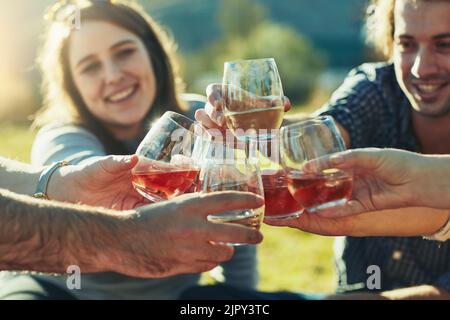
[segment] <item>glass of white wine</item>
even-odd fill
[[[281,81],[277,66],[273,58],[266,58],[264,59],[257,59],[225,62],[224,67],[224,72],[222,84],[222,92],[224,100],[224,107],[223,111],[227,126],[232,131],[235,136],[243,140],[250,137],[260,136],[271,137],[271,130],[280,128],[284,114],[284,95]]]
[[[255,159],[248,158],[244,150],[234,149],[221,141],[211,141],[208,145],[208,149],[203,160],[199,177],[199,188],[202,193],[207,193],[221,191],[234,191],[251,192],[263,197],[264,193],[259,164]],[[260,229],[264,214],[264,205],[259,208],[254,209],[232,210],[209,215],[207,218],[210,222],[217,223],[235,223],[256,229]],[[241,243],[226,243],[229,245],[244,245]]]

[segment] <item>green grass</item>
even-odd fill
[[[333,239],[305,233],[293,229],[267,226],[261,228],[265,239],[259,247],[260,280],[260,290],[285,290],[315,292],[332,292],[335,287],[332,257],[332,243]],[[0,147],[0,155],[6,157],[22,161],[29,162],[31,145],[35,134],[24,125],[1,124],[0,129],[0,136],[2,140]]]
[[[1,122],[0,131],[1,142],[0,145],[0,155],[11,159],[18,160],[25,162],[30,162],[30,153],[32,144],[35,134],[27,125],[17,125],[6,123],[2,123]]]

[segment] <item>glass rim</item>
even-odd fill
[[[270,58],[263,58],[249,59],[245,59],[226,61],[224,62],[224,66],[228,65],[229,64],[240,64],[253,62],[262,61],[273,61],[276,65],[275,59],[272,57],[268,57]]]
[[[322,124],[322,123],[331,121],[331,123],[334,123],[334,120],[332,116],[328,115],[322,115],[324,116],[320,116],[312,118],[305,119],[292,124],[286,126],[282,126],[280,129],[280,135],[283,136],[286,131],[301,134],[301,130],[308,127]]]
[[[166,111],[161,117],[160,119],[164,117],[165,117],[173,123],[178,127],[189,131],[188,129],[184,127],[178,122],[170,116],[174,115],[188,121],[191,124],[196,126],[194,127],[201,129],[201,133],[202,135],[204,131],[204,127],[201,124],[201,123],[195,120],[193,120],[179,113],[172,111]],[[191,132],[196,135],[200,135],[201,134],[197,134],[196,129]]]

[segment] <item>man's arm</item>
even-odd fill
[[[106,266],[100,264],[102,257],[109,249],[108,240],[105,235],[119,235],[119,224],[132,212],[122,212],[122,219],[113,210],[87,208],[87,207],[55,203],[47,201],[39,200],[0,189],[0,270],[30,270],[42,272],[51,272],[60,273],[65,271],[69,265],[77,265],[85,272],[94,272],[105,271]]]
[[[450,292],[444,289],[435,286],[429,285],[422,285],[418,286],[398,289],[389,291],[385,291],[380,294],[381,297],[391,300],[450,300]]]
[[[339,294],[331,295],[324,299],[331,300],[450,300],[450,292],[444,289],[440,288],[436,286],[428,285],[421,285],[417,286],[397,289],[388,291],[384,291],[380,293],[374,293],[368,292]]]
[[[83,273],[112,271],[135,277],[150,278],[165,277],[183,273],[194,273],[207,271],[232,257],[234,249],[230,246],[211,244],[222,242],[239,242],[253,244],[261,242],[262,236],[259,231],[239,225],[210,223],[206,218],[209,214],[230,210],[257,208],[263,204],[263,200],[252,193],[234,192],[211,193],[206,195],[190,194],[171,200],[128,211],[119,211],[40,200],[16,194],[0,189],[0,270],[26,270],[61,273],[66,272],[68,265],[78,265]]]

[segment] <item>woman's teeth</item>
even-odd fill
[[[118,102],[127,98],[134,92],[135,88],[134,86],[127,89],[121,91],[107,98],[111,102]]]

